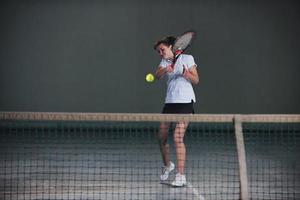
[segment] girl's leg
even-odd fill
[[[164,165],[168,167],[170,164],[169,147],[169,145],[167,141],[168,137],[168,132],[170,124],[170,123],[165,122],[161,122],[160,127],[160,129],[158,135],[159,144],[161,152]]]
[[[187,122],[178,122],[176,125],[176,127],[174,133],[174,141],[176,150],[177,164],[177,172],[183,175],[184,173],[185,164],[186,158],[186,150],[184,142],[184,138],[185,132],[187,128],[189,123]]]

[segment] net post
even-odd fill
[[[235,115],[233,119],[235,129],[235,133],[237,149],[239,166],[239,170],[240,186],[241,192],[240,197],[241,195],[241,200],[249,200],[248,186],[247,169],[246,158],[244,140],[242,128],[242,116],[240,115]]]

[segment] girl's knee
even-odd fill
[[[175,145],[179,145],[184,142],[184,137],[183,136],[185,135],[181,134],[174,134],[174,141]]]
[[[161,123],[160,126],[158,136],[159,139],[166,139],[168,135],[168,131],[169,127],[168,124],[164,123]]]

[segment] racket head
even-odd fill
[[[196,32],[194,31],[187,31],[177,37],[172,48],[173,53],[179,54],[178,53],[178,52],[182,53],[184,51],[188,48],[195,37],[196,36]]]

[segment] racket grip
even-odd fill
[[[182,73],[183,75],[186,71],[187,70],[189,69],[185,66],[183,66],[183,70]]]
[[[183,53],[183,51],[181,50],[176,50],[175,53],[175,57],[179,57],[178,56]]]

